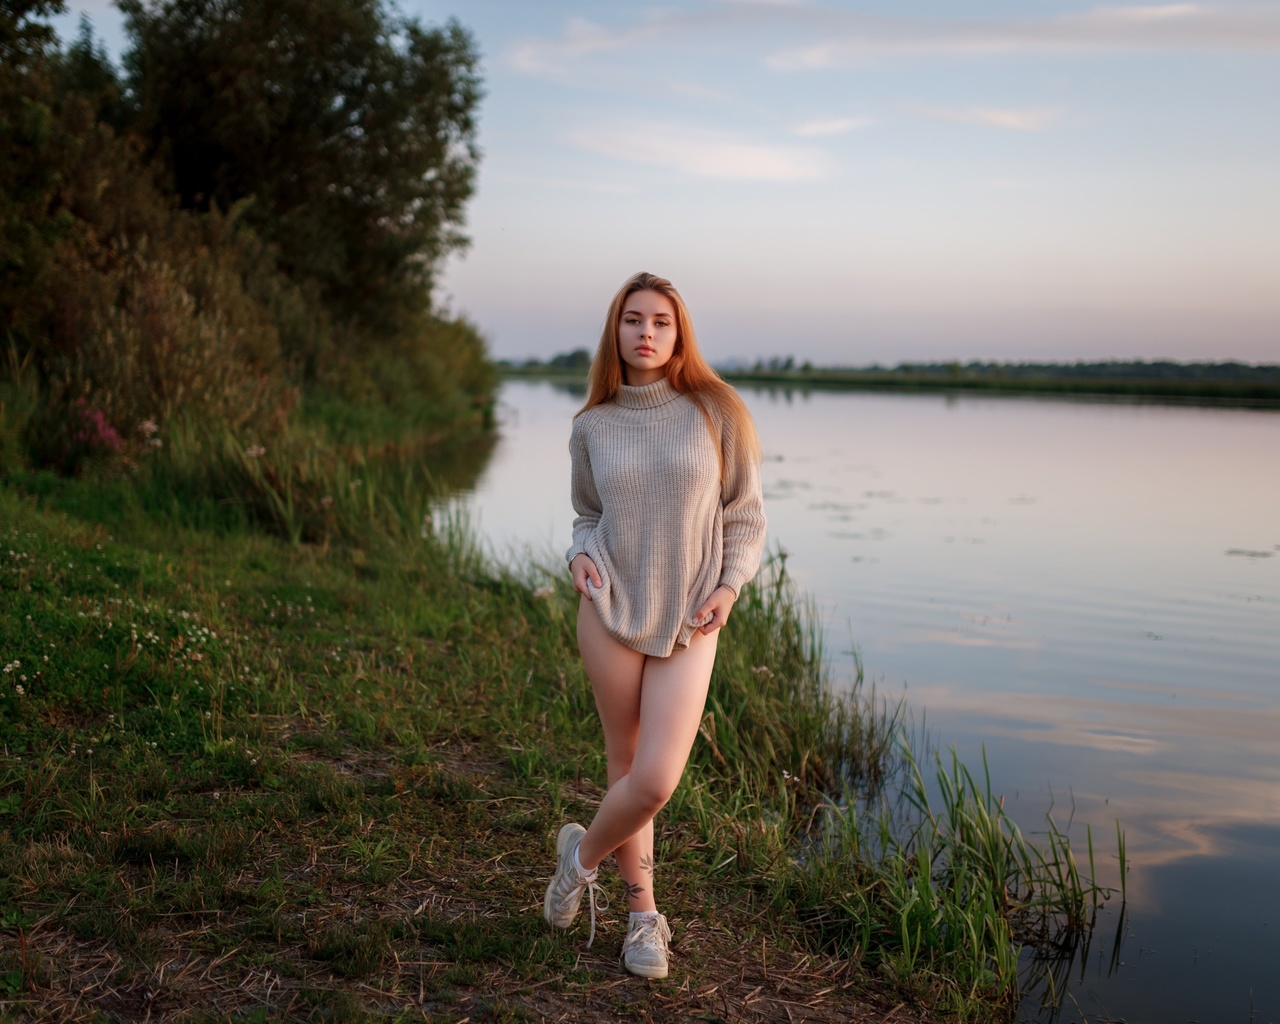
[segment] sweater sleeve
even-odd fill
[[[598,525],[602,512],[602,504],[595,484],[584,434],[583,417],[574,419],[570,441],[571,467],[571,501],[577,514],[573,522],[572,543],[566,554],[566,561],[571,561],[578,553],[586,553],[586,542]]]
[[[722,440],[725,470],[721,493],[723,512],[723,561],[719,584],[728,587],[737,596],[741,589],[757,572],[765,542],[767,523],[764,512],[760,468],[748,447],[737,442],[730,420],[724,425]]]

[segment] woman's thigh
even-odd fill
[[[632,765],[632,774],[659,789],[674,789],[687,761],[703,715],[718,643],[719,630],[707,635],[695,632],[687,648],[676,651],[666,659],[651,658],[645,663],[641,687],[639,741]]]
[[[615,770],[625,774],[634,753],[641,715],[641,692],[646,656],[620,643],[606,631],[593,604],[583,596],[580,601],[577,629],[580,652],[593,692],[604,731],[610,771],[610,785],[614,780]]]

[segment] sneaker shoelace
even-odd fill
[[[664,918],[660,914],[652,917],[639,919],[634,925],[627,937],[625,945],[628,949],[635,946],[642,945],[659,946],[666,953],[671,936],[671,932]]]
[[[589,881],[584,881],[589,907],[590,928],[587,948],[590,948],[593,942],[596,929],[597,894],[599,894],[599,909],[604,912],[610,908],[607,896],[602,888],[594,878]]]
[[[596,930],[596,913],[598,908],[601,912],[609,910],[608,897],[597,881],[598,874],[594,873],[589,877],[583,875],[571,868],[571,874],[563,877],[567,880],[571,880],[566,891],[558,887],[556,894],[557,899],[562,905],[571,898],[574,890],[580,887],[585,890],[589,905],[590,927],[587,948],[591,948]]]

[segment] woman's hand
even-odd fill
[[[698,625],[700,633],[707,635],[724,626],[737,597],[730,588],[722,585],[715,590],[694,615],[693,622]]]
[[[588,578],[598,590],[602,585],[602,580],[592,559],[584,553],[579,553],[571,560],[569,567],[574,588],[589,600],[593,600],[587,585]]]

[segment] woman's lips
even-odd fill
[[[646,346],[640,346],[635,349],[637,355],[652,355],[655,351],[652,347]]]

